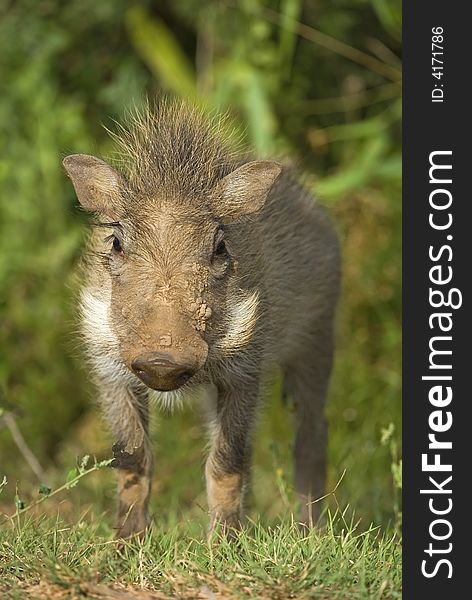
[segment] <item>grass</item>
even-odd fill
[[[153,436],[167,449],[172,445],[167,435],[179,440],[172,453],[156,451],[160,458],[154,479],[151,503],[153,526],[144,541],[127,542],[121,555],[113,538],[113,513],[115,501],[115,472],[107,467],[109,460],[93,460],[86,456],[72,461],[71,455],[78,447],[93,447],[92,439],[100,440],[100,456],[107,456],[110,442],[99,419],[93,418],[84,429],[86,436],[77,447],[70,439],[64,460],[44,473],[48,485],[35,483],[31,476],[0,480],[0,598],[78,599],[83,598],[160,600],[164,598],[215,599],[252,598],[289,599],[322,599],[401,598],[401,540],[398,534],[401,517],[398,495],[401,489],[400,467],[393,424],[382,431],[379,447],[390,452],[392,486],[390,503],[392,519],[375,528],[365,514],[341,508],[349,498],[352,487],[359,481],[359,472],[346,472],[340,478],[327,498],[323,528],[305,535],[300,532],[291,515],[296,503],[292,482],[290,445],[281,431],[276,444],[266,442],[271,438],[265,430],[272,425],[270,411],[262,420],[260,437],[256,446],[253,483],[249,499],[248,524],[235,544],[222,543],[209,545],[206,541],[206,504],[202,465],[203,430],[195,411],[163,419]],[[177,420],[185,424],[186,438],[178,437],[170,424]]]
[[[353,520],[346,521],[346,512],[326,513],[326,524],[323,529],[303,535],[291,518],[269,526],[251,521],[235,542],[207,543],[203,521],[164,526],[155,524],[143,541],[126,542],[120,554],[108,521],[85,514],[75,523],[66,523],[60,516],[28,515],[7,521],[0,529],[0,594],[2,598],[74,598],[159,599],[172,597],[194,599],[268,598],[272,599],[299,598],[354,600],[364,598],[401,598],[401,542],[395,534],[385,535],[377,528],[371,527],[361,532]]]

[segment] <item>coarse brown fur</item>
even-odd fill
[[[339,284],[339,256],[336,235],[324,210],[296,180],[290,169],[271,161],[256,161],[231,149],[221,120],[205,118],[199,110],[174,103],[162,103],[136,117],[115,136],[121,148],[122,164],[120,171],[93,157],[74,155],[63,161],[83,207],[98,214],[98,225],[91,234],[82,295],[83,332],[104,411],[116,438],[115,465],[119,471],[119,536],[128,536],[145,528],[153,462],[148,436],[148,387],[169,391],[156,393],[167,406],[180,402],[186,392],[199,385],[216,392],[210,428],[212,441],[206,469],[211,528],[221,521],[225,530],[241,526],[242,504],[250,466],[251,436],[263,385],[276,366],[285,373],[286,387],[297,408],[295,451],[295,481],[301,504],[300,522],[312,526],[315,515],[313,500],[324,493],[326,450],[326,424],[324,406],[333,355],[333,322]]]

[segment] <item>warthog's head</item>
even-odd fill
[[[190,119],[180,111],[163,109],[163,114],[152,114],[137,120],[119,138],[129,158],[125,175],[96,157],[80,154],[68,156],[63,163],[72,181],[82,208],[97,214],[105,233],[101,251],[108,281],[111,281],[111,297],[108,312],[109,326],[117,340],[122,361],[147,387],[162,391],[176,390],[191,379],[206,363],[210,345],[228,326],[227,303],[228,283],[234,271],[231,243],[225,228],[243,216],[259,210],[281,169],[277,162],[253,161],[241,165],[229,160],[215,140],[214,128],[195,115]]]

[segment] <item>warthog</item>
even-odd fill
[[[285,388],[296,406],[295,483],[301,504],[300,523],[313,524],[313,500],[324,492],[327,429],[324,406],[333,355],[333,320],[339,285],[339,255],[336,235],[323,209],[295,179],[292,169],[272,160],[258,160],[233,150],[220,120],[205,118],[199,110],[183,105],[163,103],[134,117],[116,135],[123,159],[119,170],[90,155],[70,155],[62,162],[75,188],[81,207],[97,215],[84,265],[85,282],[81,298],[83,332],[102,407],[116,439],[114,464],[119,476],[118,536],[123,538],[146,530],[153,464],[148,432],[150,395],[171,407],[195,386],[206,386],[211,407],[211,449],[205,466],[211,532],[219,522],[223,531],[231,531],[241,526],[243,500],[250,467],[252,433],[263,386],[276,367],[282,370]]]

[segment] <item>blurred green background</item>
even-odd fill
[[[76,266],[86,237],[87,217],[78,210],[72,187],[61,167],[61,158],[72,151],[112,157],[115,148],[102,125],[112,128],[128,108],[158,93],[198,100],[210,108],[230,112],[259,156],[289,156],[297,162],[306,181],[332,213],[342,242],[344,280],[338,315],[338,352],[327,409],[330,424],[329,489],[345,474],[336,496],[343,506],[349,504],[364,521],[388,524],[398,517],[400,410],[401,125],[400,0],[244,0],[239,2],[183,0],[148,1],[110,0],[0,0],[0,411],[0,481],[4,474],[9,482],[0,498],[0,509],[11,512],[16,491],[27,501],[35,497],[40,479],[52,487],[59,485],[80,454],[108,457],[111,442],[96,406],[75,334]],[[205,438],[200,411],[191,408],[175,415],[158,414],[156,406],[153,430],[157,466],[153,511],[188,519],[206,514],[202,470]],[[261,416],[255,454],[253,512],[269,520],[293,508],[291,482],[291,426],[276,387]],[[72,502],[73,511],[93,500],[97,510],[113,512],[114,474],[106,470],[83,481],[62,505]],[[38,478],[19,449],[20,436],[37,459]]]

